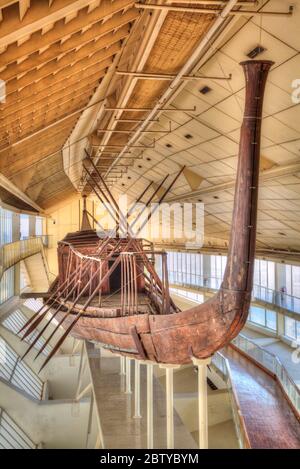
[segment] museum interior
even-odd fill
[[[22,0],[0,0],[0,449],[181,449],[300,449],[300,0]]]

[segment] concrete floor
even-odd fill
[[[137,448],[147,448],[147,417],[146,365],[141,365],[141,410],[142,418],[138,419],[133,418],[134,408],[134,393],[130,394],[125,394],[125,377],[120,375],[120,358],[101,358],[92,356],[89,360],[96,397],[96,405],[99,412],[104,439],[106,449]],[[154,376],[154,384],[153,388],[154,402],[154,448],[166,448],[166,400],[164,391],[157,378]],[[197,446],[192,436],[183,423],[175,410],[174,415],[174,424],[175,448],[182,449],[196,449]],[[131,365],[132,391],[134,388],[134,366],[132,361]]]

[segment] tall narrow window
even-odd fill
[[[8,270],[3,273],[0,283],[0,304],[4,303],[14,296],[14,267],[12,267]]]
[[[292,266],[292,292],[293,296],[300,298],[300,267],[298,266]]]
[[[20,217],[20,238],[21,240],[25,239],[29,237],[29,215],[23,214],[21,214]]]
[[[12,212],[11,212],[0,207],[0,245],[5,244],[12,242]]]
[[[296,321],[292,318],[286,316],[285,319],[285,335],[290,338],[295,339],[296,339]]]
[[[43,234],[43,218],[41,217],[36,217],[35,230],[36,237],[37,236],[42,236]]]

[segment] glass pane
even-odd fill
[[[255,285],[259,285],[260,283],[260,264],[259,260],[256,259],[255,261],[254,272],[254,283]]]
[[[294,319],[287,317],[285,317],[285,335],[291,338],[296,338],[296,322]]]
[[[273,262],[268,261],[268,288],[275,290],[275,263]]]
[[[25,239],[29,237],[29,216],[25,214],[21,214],[20,219],[20,240]]]
[[[292,269],[291,265],[287,265],[285,266],[286,272],[286,285],[287,293],[291,295],[292,293]]]
[[[260,284],[265,287],[267,287],[268,286],[267,281],[267,261],[260,260]]]
[[[0,304],[2,304],[7,301],[13,296],[14,296],[14,267],[13,267],[3,273],[0,283]]]
[[[253,306],[252,306],[250,310],[251,311],[250,318],[251,322],[264,326],[265,326],[265,310],[261,308]]]
[[[299,344],[300,344],[300,321],[296,321],[296,337]]]
[[[0,207],[0,244],[4,244],[12,242],[12,212],[11,212]]]
[[[43,234],[43,219],[40,217],[36,217],[36,221],[35,232],[36,236],[42,236]]]
[[[268,328],[276,331],[277,329],[277,315],[275,311],[266,310],[266,327]]]
[[[292,295],[300,298],[300,267],[298,266],[292,266]]]

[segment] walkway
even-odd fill
[[[274,354],[279,358],[281,362],[288,372],[293,379],[296,384],[300,387],[300,370],[299,353],[296,349],[291,347],[278,338],[274,337],[274,338],[268,336],[260,332],[255,331],[250,328],[246,326],[242,329],[242,334],[250,339],[258,345],[268,351]]]
[[[233,349],[229,346],[222,350],[222,353],[229,361],[232,374],[233,383],[237,393],[240,404],[241,412],[244,418],[252,448],[281,449],[300,449],[300,427],[299,423],[275,380],[270,376],[255,365],[249,360]]]
[[[96,407],[99,413],[104,440],[105,447],[111,449],[125,449],[147,448],[147,413],[146,390],[146,365],[141,365],[141,409],[142,419],[137,419],[133,418],[134,408],[134,393],[129,395],[124,393],[125,385],[125,376],[120,375],[120,358],[100,357],[95,355],[96,349],[93,353],[89,353],[89,364],[92,376],[92,382],[95,390],[96,402]],[[165,393],[160,383],[155,377],[153,377],[154,429],[154,448],[166,448],[166,400]],[[196,443],[189,431],[188,432],[175,410],[174,420],[175,448],[186,449],[197,449]],[[134,382],[133,361],[132,364],[132,389],[134,389]]]

